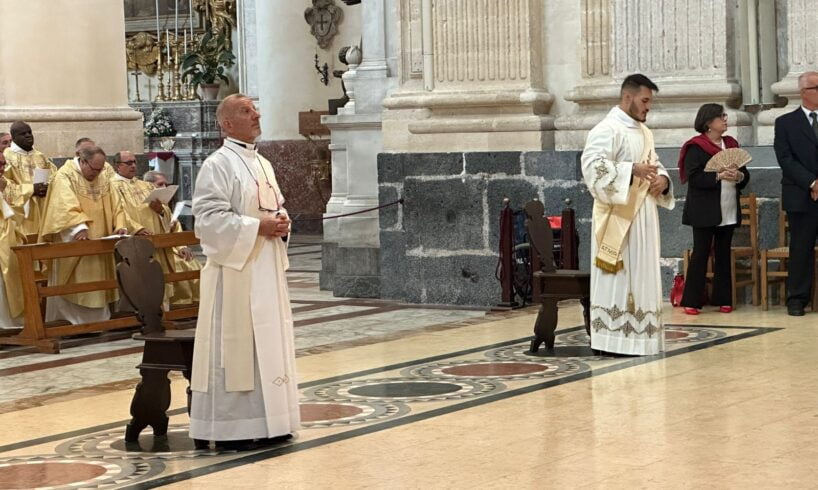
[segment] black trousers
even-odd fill
[[[787,212],[789,222],[790,236],[789,244],[790,252],[790,257],[788,265],[787,285],[788,291],[787,306],[803,307],[809,302],[813,279],[813,273],[815,260],[814,253],[815,244],[818,233],[818,216],[807,213]]]
[[[732,294],[730,252],[735,225],[714,227],[693,227],[694,246],[687,272],[681,305],[685,307],[701,308],[703,294],[706,283],[707,262],[712,248],[714,253],[714,267],[713,290],[710,304],[717,306],[732,306]]]

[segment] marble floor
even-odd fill
[[[321,248],[314,243],[297,243],[290,248],[293,270],[289,277],[295,315],[303,427],[289,443],[249,452],[198,451],[186,437],[185,379],[172,375],[171,427],[166,439],[155,440],[147,430],[135,447],[122,441],[141,347],[125,335],[74,339],[57,355],[37,354],[25,349],[0,349],[0,474],[0,488],[570,488],[818,488],[818,379],[816,314],[788,318],[783,308],[742,307],[730,314],[707,312],[693,318],[667,306],[667,350],[662,356],[613,358],[595,356],[588,348],[578,304],[562,305],[556,350],[532,355],[526,351],[536,310],[495,311],[397,304],[389,301],[337,299],[316,287]]]

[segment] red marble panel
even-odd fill
[[[326,421],[355,416],[363,412],[361,408],[352,405],[336,404],[301,403],[300,406],[301,420],[304,422],[309,422]]]
[[[316,177],[313,169],[316,162],[322,160],[329,161],[329,140],[282,140],[278,141],[262,141],[258,143],[259,152],[270,161],[276,173],[276,177],[286,200],[285,206],[294,220],[293,226],[294,232],[308,234],[321,234],[323,229],[320,219],[325,211],[331,192],[331,180],[321,181]]]
[[[82,463],[62,463],[34,462],[32,463],[20,463],[0,468],[0,489],[9,489],[51,487],[89,481],[106,473],[105,467],[97,465]]]

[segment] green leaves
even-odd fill
[[[215,37],[208,31],[200,38],[198,46],[182,58],[181,66],[183,79],[192,85],[211,84],[216,83],[217,79],[229,84],[229,80],[224,69],[234,65],[235,57],[228,47],[228,40],[224,34]]]

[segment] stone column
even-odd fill
[[[539,0],[435,0],[429,3],[418,0],[401,0],[401,88],[384,102],[384,144],[387,151],[406,152],[504,150],[533,150],[553,146],[553,118],[547,114],[554,97],[544,89],[542,34],[543,1]],[[424,23],[431,33],[426,39],[432,46],[424,46],[423,37]],[[432,62],[424,64],[423,53],[433,53]],[[422,5],[431,6],[431,11],[424,11]]]
[[[73,156],[75,140],[84,135],[93,138],[110,153],[121,150],[143,153],[142,114],[128,106],[123,3],[109,0],[85,0],[80,9],[74,0],[28,0],[22,3],[12,0],[0,0],[0,31],[3,35],[0,51],[3,67],[0,71],[0,127],[7,128],[12,121],[24,120],[30,123],[35,133],[35,147],[50,157]]]
[[[652,111],[648,117],[648,124],[654,132],[657,146],[678,147],[693,134],[693,124],[697,110],[704,103],[713,102],[723,104],[729,116],[733,134],[745,146],[753,141],[752,118],[748,113],[739,110],[741,93],[735,64],[736,44],[734,33],[734,17],[736,13],[736,0],[684,0],[673,2],[659,2],[652,0],[582,0],[582,45],[583,53],[582,76],[583,82],[565,97],[578,105],[576,113],[557,118],[556,149],[582,149],[588,131],[618,102],[620,83],[629,73],[643,73],[656,82],[660,90]]]
[[[333,192],[327,207],[327,216],[358,212],[378,205],[377,156],[382,150],[381,121],[382,101],[397,84],[394,67],[396,57],[394,37],[397,14],[395,3],[388,0],[363,0],[355,13],[362,17],[362,59],[359,65],[351,65],[343,79],[352,100],[334,116],[322,116],[322,122],[331,129]],[[321,287],[332,290],[336,296],[351,297],[378,297],[380,290],[379,261],[379,213],[375,211],[353,216],[327,220],[324,229],[324,256],[322,260]]]
[[[236,34],[238,38],[236,45],[239,92],[258,100],[258,33],[256,20],[257,6],[257,0],[238,0],[237,9],[237,25]]]
[[[774,137],[774,122],[777,117],[798,107],[801,101],[798,85],[798,76],[807,71],[818,71],[818,31],[815,27],[818,23],[818,13],[813,2],[809,0],[779,0],[776,4],[779,60],[779,73],[785,73],[783,78],[770,87],[777,96],[787,99],[787,106],[761,112],[758,116],[758,144],[771,145]]]

